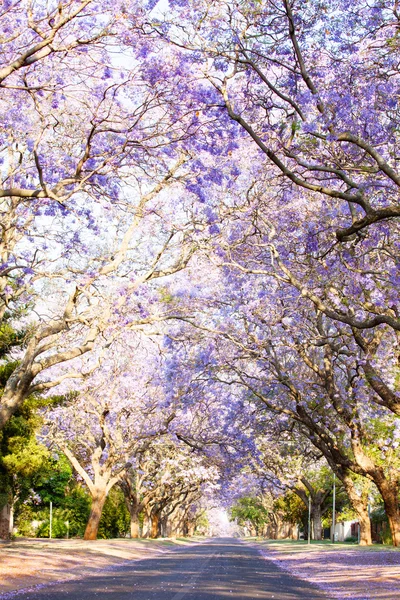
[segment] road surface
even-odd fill
[[[229,600],[264,600],[268,599],[283,600],[329,600],[327,596],[317,588],[288,574],[271,562],[262,558],[256,549],[235,539],[225,538],[212,540],[206,543],[172,550],[160,555],[156,558],[134,561],[129,565],[120,566],[108,571],[78,580],[47,586],[35,591],[20,593],[14,597],[23,600]]]

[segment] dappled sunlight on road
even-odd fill
[[[134,562],[129,565],[118,566],[108,572],[55,586],[41,588],[28,594],[29,600],[87,600],[101,599],[108,600],[175,600],[245,600],[255,599],[264,600],[274,598],[281,600],[321,600],[328,597],[315,587],[287,574],[262,558],[256,549],[245,545],[236,540],[218,540],[188,548],[177,548],[153,558]],[[24,597],[23,593],[17,597]]]
[[[7,592],[49,582],[76,579],[77,577],[88,576],[98,571],[102,572],[125,561],[155,556],[178,543],[167,540],[132,540],[128,539],[87,541],[76,539],[67,540],[55,539],[30,539],[29,538],[8,543],[2,543],[0,547],[1,558],[0,563],[0,593]]]

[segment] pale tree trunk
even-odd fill
[[[13,502],[10,506],[9,528],[9,532],[11,538],[13,534],[14,522],[14,504]]]
[[[139,515],[141,508],[137,500],[136,493],[128,496],[126,493],[125,487],[121,486],[122,490],[124,491],[125,499],[125,503],[128,509],[130,517],[130,534],[132,539],[138,539],[140,536]]]
[[[10,539],[11,539],[13,535],[14,523],[14,519],[15,507],[19,498],[19,493],[15,491],[17,489],[16,480],[17,482],[17,477],[14,473],[13,478],[13,484],[14,492],[10,494],[10,498],[9,505],[10,509],[9,514],[9,533]]]
[[[129,471],[119,480],[119,485],[124,494],[125,503],[130,515],[130,532],[131,538],[136,539],[140,538],[139,514],[143,507],[139,501],[138,495],[136,487],[137,483],[135,480],[135,472]]]
[[[192,522],[188,522],[187,527],[187,533],[189,537],[193,537],[194,536],[195,528],[195,523],[191,521]]]
[[[84,540],[96,540],[100,521],[105,501],[110,490],[119,481],[119,476],[115,477],[111,477],[110,471],[101,473],[101,469],[99,465],[99,461],[101,456],[102,448],[98,446],[92,456],[92,464],[94,467],[94,483],[88,474],[68,447],[64,445],[60,447],[76,471],[82,478],[85,482],[90,492],[92,502],[89,516],[84,535]]]
[[[278,539],[279,522],[279,518],[277,514],[276,513],[272,513],[271,515],[272,519],[271,530],[271,539]]]
[[[161,536],[164,537],[168,537],[169,525],[169,516],[163,516],[160,520],[160,528]]]
[[[303,485],[308,489],[308,492],[311,498],[311,528],[310,537],[314,540],[321,540],[323,532],[322,525],[322,506],[326,498],[328,492],[324,490],[315,491],[309,482],[303,478],[302,481]],[[297,496],[301,499],[307,509],[309,505],[309,497],[304,489],[299,487],[294,487],[293,490]]]
[[[84,540],[96,540],[97,538],[98,530],[104,504],[107,496],[105,488],[97,489],[92,493],[92,503],[90,512],[84,535]]]
[[[179,520],[178,511],[176,511],[169,517],[167,525],[167,533],[168,537],[170,537],[175,538],[179,536],[179,532],[178,530],[179,524]]]
[[[144,538],[148,538],[150,537],[151,527],[151,516],[150,509],[146,508],[143,522],[143,526],[142,537]]]
[[[293,524],[290,524],[290,531],[289,535],[290,539],[295,540],[297,540],[299,534],[297,525]]]
[[[130,532],[131,538],[135,539],[139,539],[140,535],[139,516],[137,512],[138,511],[132,511],[130,514]]]
[[[360,526],[360,545],[372,545],[371,523],[368,512],[368,496],[363,495],[359,496],[355,488],[354,483],[349,475],[339,476],[341,479],[351,504],[357,515]]]
[[[26,390],[20,391],[12,388],[4,391],[1,399],[0,416],[0,431],[4,427],[7,422],[14,413],[22,404],[27,394]]]
[[[174,515],[171,528],[171,535],[174,537],[178,537],[182,535],[183,533],[183,517],[182,512],[181,510],[177,510]]]
[[[321,505],[318,503],[312,504],[311,508],[312,530],[313,536],[312,536],[314,540],[322,540],[322,518]]]

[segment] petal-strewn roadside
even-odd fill
[[[332,599],[345,600],[400,600],[400,551],[391,548],[377,547],[365,548],[340,544],[333,545],[321,544],[313,544],[309,547],[304,543],[270,542],[258,542],[258,548],[265,558],[273,561],[286,571],[300,578],[315,584],[330,595]]]
[[[25,539],[9,543],[0,543],[0,599],[5,600],[12,597],[16,591],[80,578],[100,570],[108,570],[127,561],[136,560],[155,556],[166,551],[177,544],[194,543],[181,540],[133,540],[127,539],[99,540],[92,542],[88,542],[81,540],[49,540]]]

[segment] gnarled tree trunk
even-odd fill
[[[359,496],[355,488],[353,481],[349,475],[343,475],[339,474],[351,504],[357,515],[360,527],[360,545],[372,545],[371,523],[368,512],[368,496],[363,495]]]
[[[140,538],[140,533],[139,514],[136,512],[131,512],[130,515],[130,532],[131,538],[136,539]]]
[[[383,468],[375,463],[369,456],[365,454],[358,439],[353,437],[352,442],[352,447],[355,458],[358,464],[375,484],[380,492],[388,519],[392,538],[392,542],[394,546],[400,546],[400,518],[399,495],[399,482],[388,477]]]
[[[125,503],[130,515],[130,537],[137,540],[140,536],[139,514],[143,507],[139,501],[133,478],[131,473],[127,472],[121,479],[119,485],[124,494]]]
[[[393,546],[400,547],[400,511],[399,506],[398,491],[395,487],[391,487],[388,485],[377,486],[383,499],[386,514],[388,518],[392,539]]]
[[[311,497],[311,527],[310,538],[316,540],[321,540],[323,536],[322,519],[322,506],[330,490],[315,489],[311,483],[303,477],[300,482],[304,485],[304,488],[300,487],[294,487],[293,490],[296,495],[301,499],[307,509],[309,505],[309,497]],[[308,491],[309,496],[306,494],[306,488]]]
[[[155,512],[151,514],[151,521],[150,538],[154,539],[158,537],[159,531],[159,512]]]
[[[84,535],[84,540],[96,540],[97,538],[98,530],[104,504],[107,496],[105,487],[97,490],[92,496],[92,503],[90,512]]]
[[[321,504],[317,503],[312,503],[311,509],[312,531],[314,540],[322,540],[323,535],[322,522],[322,515]]]

